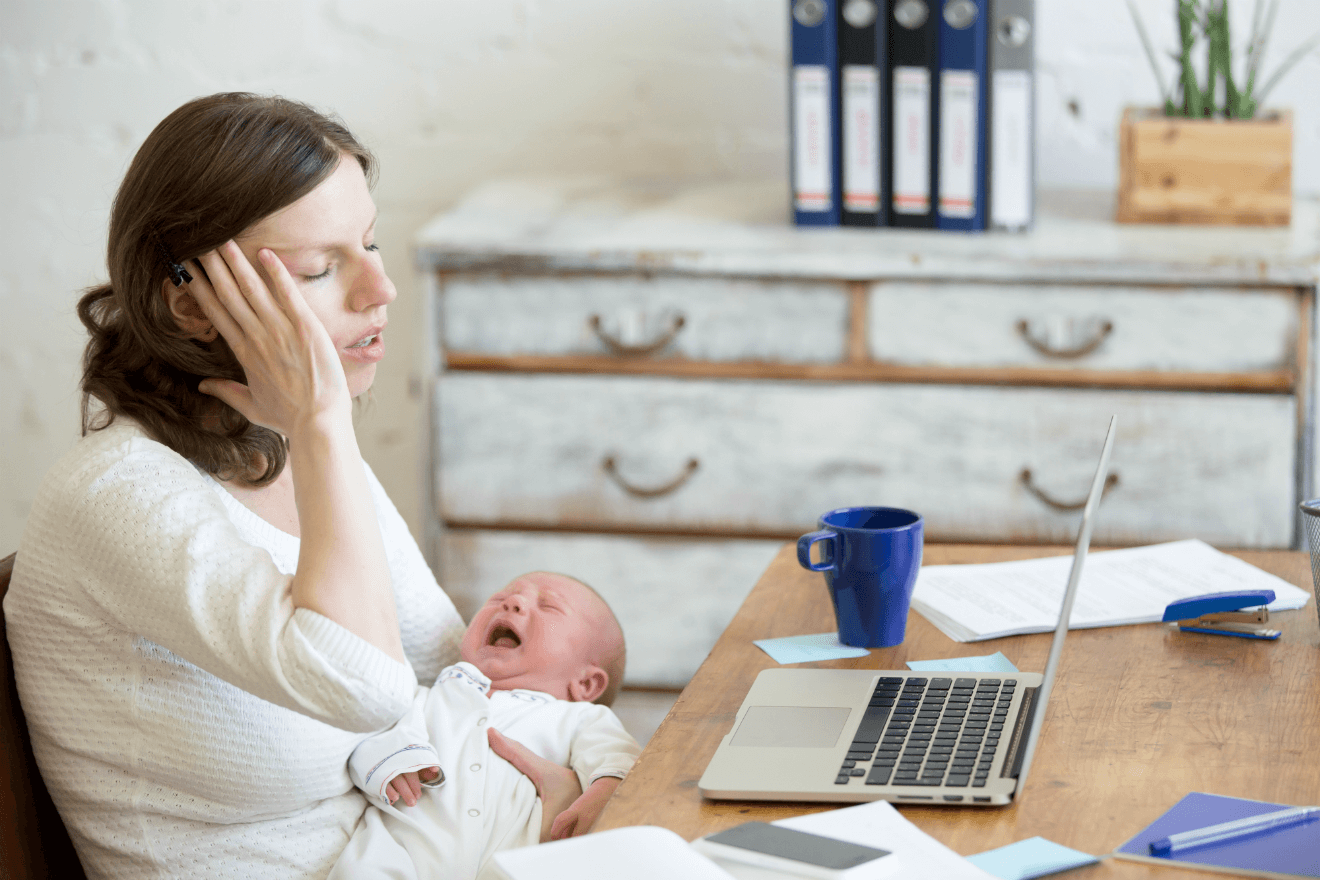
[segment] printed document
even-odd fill
[[[1272,611],[1303,608],[1310,594],[1282,579],[1195,539],[1134,548],[1094,552],[1087,556],[1070,621],[1071,629],[1159,622],[1167,605],[1175,600],[1212,593],[1256,589],[1273,589],[1277,599],[1267,607]],[[1072,555],[1041,559],[981,564],[925,566],[919,573],[911,605],[954,641],[969,642],[1019,634],[1051,631],[1055,629],[1072,562]]]

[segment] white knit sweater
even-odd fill
[[[418,684],[457,659],[463,624],[374,475],[368,472],[391,571],[410,669],[316,612],[293,608],[289,587],[300,542],[249,512],[213,479],[130,423],[124,420],[84,438],[48,473],[30,512],[4,608],[18,684],[39,765],[90,878],[319,878],[327,875],[365,809],[366,801],[350,782],[346,760],[366,733],[388,728],[409,709]]]

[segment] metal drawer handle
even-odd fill
[[[670,328],[653,341],[639,344],[628,344],[605,331],[600,315],[592,314],[588,321],[589,325],[603,343],[616,355],[635,356],[652,354],[669,345],[686,323],[684,315],[680,313],[672,315]]]
[[[618,472],[615,456],[607,455],[602,462],[602,467],[608,476],[627,493],[637,498],[655,498],[674,492],[687,482],[700,466],[697,458],[690,458],[686,464],[683,472],[673,479],[659,486],[651,488],[639,487],[631,484]]]
[[[1082,357],[1094,351],[1113,332],[1114,324],[1108,320],[1097,321],[1095,334],[1089,339],[1068,347],[1058,347],[1052,344],[1050,340],[1039,338],[1032,333],[1030,323],[1024,319],[1017,321],[1016,330],[1032,348],[1044,356],[1059,359],[1073,359]]]
[[[1028,468],[1024,468],[1018,478],[1025,488],[1046,505],[1058,511],[1072,511],[1084,509],[1086,499],[1073,503],[1063,502],[1053,498],[1034,483],[1032,471]],[[1108,492],[1119,484],[1120,480],[1118,474],[1110,473],[1106,479],[1103,491],[1102,498],[1107,496]]]

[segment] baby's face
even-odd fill
[[[608,610],[593,592],[575,580],[551,573],[537,572],[519,577],[489,599],[471,620],[461,645],[461,656],[490,678],[495,689],[523,688],[543,691],[562,699],[571,699],[569,685],[594,665],[593,659],[607,630]]]

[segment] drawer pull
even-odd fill
[[[1024,319],[1017,322],[1016,329],[1026,342],[1039,353],[1047,357],[1059,359],[1073,359],[1082,357],[1092,352],[1112,333],[1114,326],[1110,320],[1094,321],[1094,331],[1089,339],[1082,340],[1073,345],[1059,346],[1052,340],[1034,335],[1029,321]]]
[[[602,466],[607,475],[627,493],[637,498],[655,498],[674,492],[687,482],[700,466],[697,458],[690,458],[686,464],[683,472],[673,479],[659,486],[651,488],[638,487],[630,483],[618,472],[615,456],[607,455],[602,462]]]
[[[1024,468],[1018,478],[1025,488],[1046,505],[1058,511],[1072,511],[1084,509],[1086,503],[1086,499],[1073,503],[1060,501],[1052,497],[1034,483],[1032,471],[1028,468]],[[1120,482],[1118,474],[1111,473],[1106,477],[1102,498],[1107,496],[1109,490],[1117,486]]]
[[[653,354],[670,344],[686,323],[685,318],[682,314],[675,314],[671,317],[669,329],[650,342],[635,344],[626,343],[604,329],[600,315],[592,314],[588,321],[589,325],[599,338],[614,354],[624,356],[639,356]]]

